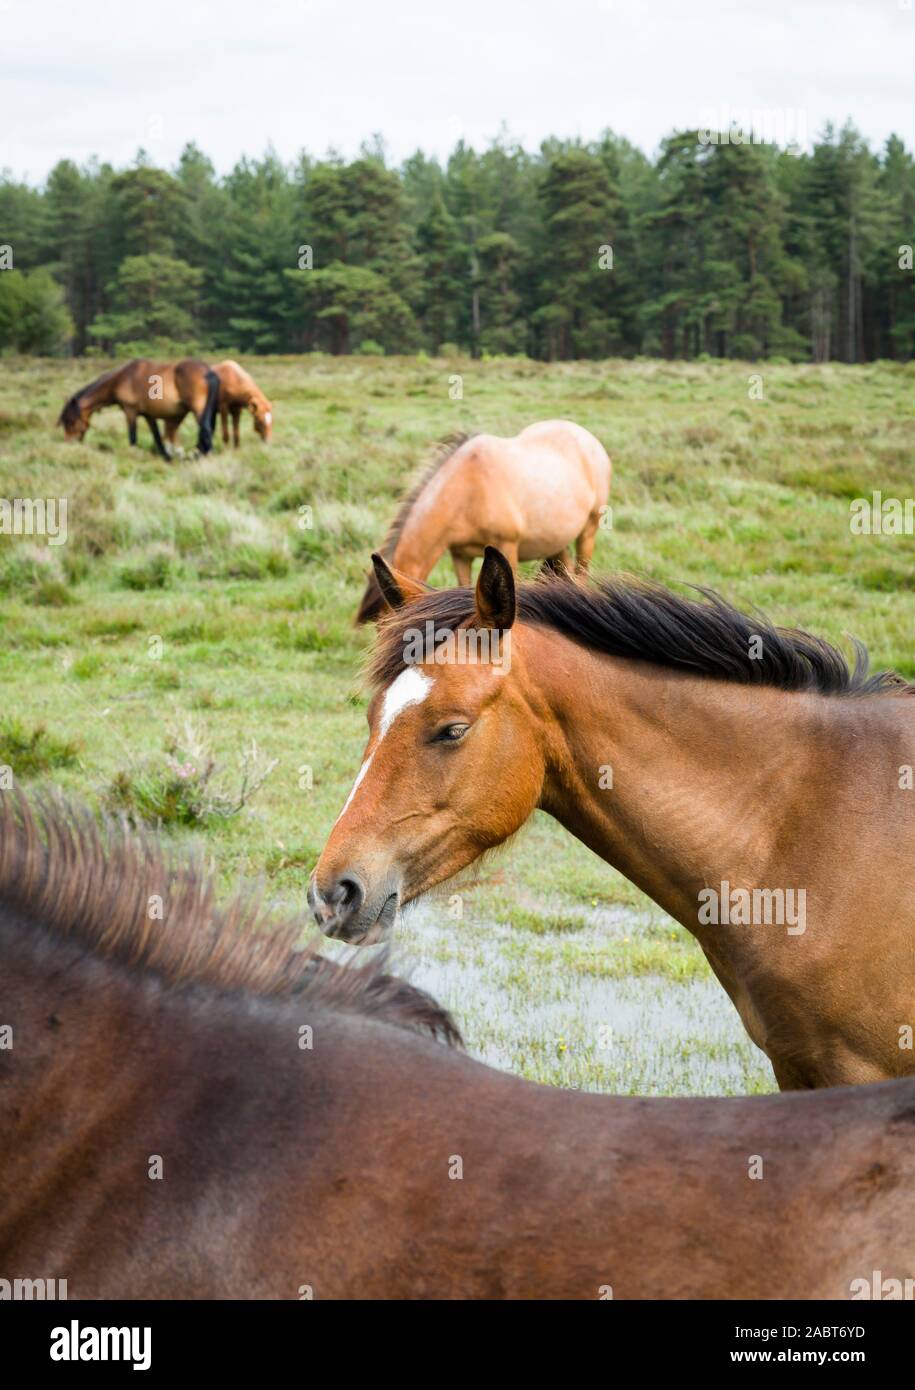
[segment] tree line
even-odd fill
[[[501,138],[480,154],[460,142],[444,164],[419,152],[394,169],[377,138],[354,158],[242,159],[222,178],[198,147],[188,144],[173,171],[158,167],[141,151],[131,168],[60,161],[40,188],[4,175],[0,181],[0,350],[43,353],[414,353],[522,354],[545,360],[623,356],[860,361],[915,356],[915,162],[900,138],[891,136],[879,154],[849,125],[827,127],[807,153],[753,142],[717,141],[694,129],[669,136],[653,159],[611,132],[590,143],[547,140],[535,154]]]

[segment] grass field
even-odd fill
[[[248,362],[275,405],[275,443],[263,448],[244,420],[242,449],[165,463],[154,457],[141,422],[141,450],[130,451],[120,411],[98,415],[83,445],[67,445],[53,423],[66,395],[102,371],[103,363],[6,360],[0,381],[0,498],[67,497],[69,540],[63,545],[0,535],[0,758],[24,784],[51,779],[92,801],[163,821],[174,836],[204,843],[223,881],[264,876],[271,896],[302,911],[308,874],[359,765],[366,729],[358,673],[368,636],[351,626],[369,552],[380,541],[396,495],[440,435],[459,428],[509,433],[539,417],[572,417],[600,436],[614,460],[614,529],[600,536],[594,565],[718,587],[730,599],[842,642],[848,632],[868,641],[874,661],[915,677],[915,539],[905,536],[854,537],[849,530],[849,501],[876,491],[902,499],[915,493],[915,364],[811,367],[641,361],[547,365],[517,359],[485,362],[316,357]],[[739,1093],[773,1088],[770,1067],[749,1041],[691,937],[554,823],[539,815],[464,897],[464,917],[452,920],[444,897],[422,903],[397,929],[397,963],[454,1008],[472,1053],[535,1079],[591,1089],[646,1093]],[[234,815],[243,777],[267,777]],[[454,582],[445,562],[431,580]]]

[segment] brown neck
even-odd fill
[[[586,844],[624,874],[705,943],[716,938],[699,924],[699,890],[727,881],[736,885],[815,889],[814,839],[836,807],[822,789],[843,777],[840,770],[847,752],[848,718],[860,718],[864,703],[695,677],[643,663],[591,653],[569,640],[531,628],[525,630],[524,650],[528,668],[535,670],[549,709],[547,773],[541,805]]]

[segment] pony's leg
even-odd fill
[[[184,415],[166,420],[165,426],[165,444],[170,457],[183,456],[183,452],[177,442],[177,434],[184,417]]]
[[[240,421],[242,408],[239,406],[232,406],[232,413],[233,439],[233,446],[237,449],[240,445]]]
[[[472,567],[472,560],[464,555],[451,550],[451,556],[455,570],[458,587],[470,587],[471,583]]]
[[[579,573],[586,572],[590,564],[595,545],[597,532],[600,524],[600,513],[592,513],[585,526],[575,543],[577,567]]]
[[[169,456],[164,446],[156,419],[150,416],[145,416],[153,437],[155,447],[159,455],[167,461]]]
[[[220,408],[221,430],[223,444],[228,446],[229,442],[228,413],[226,407]]]
[[[137,446],[137,425],[138,413],[133,407],[122,407],[127,421],[129,443],[131,447]]]

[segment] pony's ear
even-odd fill
[[[478,626],[506,630],[513,625],[516,614],[516,600],[514,575],[510,564],[501,551],[491,546],[486,546],[482,565],[476,585],[475,596],[476,613]]]
[[[387,606],[391,609],[396,609],[419,598],[432,591],[430,586],[406,576],[391,568],[380,554],[374,552],[371,558],[377,583]]]

